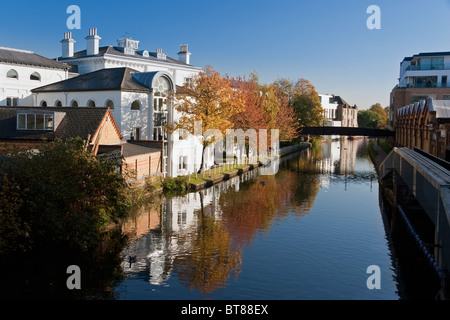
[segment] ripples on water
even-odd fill
[[[341,140],[321,144],[319,147],[282,159],[277,176],[261,176],[255,171],[204,191],[165,200],[160,208],[142,211],[127,227],[138,235],[123,252],[124,259],[122,265],[126,277],[115,289],[117,299],[326,299],[398,299],[398,286],[393,259],[380,212],[378,185],[375,171],[367,155],[367,140]],[[367,267],[374,264],[381,267],[382,290],[369,290],[366,285]]]

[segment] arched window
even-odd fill
[[[71,105],[71,107],[78,107],[79,106],[77,100],[73,99],[75,100],[72,100]]]
[[[107,99],[105,106],[110,109],[114,109],[114,103],[113,101],[109,99],[108,101]]]
[[[167,99],[168,93],[171,89],[171,83],[167,77],[161,75],[155,82],[153,87],[154,91],[153,110],[153,139],[158,141],[167,139],[167,133],[164,127],[167,123],[168,115]]]
[[[87,106],[90,107],[96,107],[95,101],[91,100],[89,100]]]
[[[131,105],[131,110],[140,110],[140,102],[137,100],[135,100]]]
[[[30,80],[36,81],[40,81],[41,79],[41,77],[39,73],[35,72],[30,75]]]
[[[41,107],[47,107],[47,102],[44,100],[42,100],[40,104]]]
[[[12,69],[8,71],[7,74],[7,78],[16,79],[18,79],[18,73],[13,69]]]
[[[56,100],[55,103],[55,107],[62,107],[62,102],[60,100]]]

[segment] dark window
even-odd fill
[[[135,100],[131,105],[131,110],[140,110],[140,102],[137,100]]]
[[[8,97],[7,100],[7,106],[11,106],[15,107],[18,106],[18,98],[14,97]]]
[[[30,75],[30,80],[36,81],[40,81],[41,79],[41,77],[39,73],[35,72]]]
[[[7,78],[16,79],[18,79],[18,73],[13,69],[12,69],[8,71],[7,74]]]

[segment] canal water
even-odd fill
[[[379,186],[374,167],[368,155],[368,139],[349,140],[342,138],[316,143],[313,147],[280,160],[278,173],[272,176],[262,175],[255,170],[208,189],[183,196],[166,199],[160,206],[144,208],[125,223],[124,230],[132,236],[132,240],[122,253],[123,280],[114,287],[115,299],[188,300],[206,299],[253,300],[366,299],[401,300],[401,280],[397,272],[396,259],[387,229],[385,216],[380,208]],[[375,275],[379,275],[380,289],[369,289],[367,283],[372,281]],[[379,273],[367,272],[370,266],[378,267]]]

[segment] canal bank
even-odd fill
[[[260,162],[256,164],[226,164],[210,169],[206,170],[202,173],[194,174],[189,175],[187,179],[187,190],[192,191],[196,191],[207,188],[253,170],[260,167],[266,166]],[[304,142],[280,148],[279,155],[269,159],[268,167],[272,163],[279,160],[281,158],[306,149],[310,147],[311,143]]]

